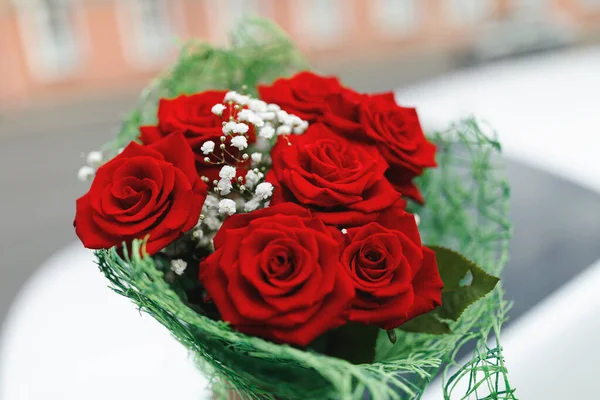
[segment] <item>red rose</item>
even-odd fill
[[[421,314],[429,312],[441,304],[441,297],[443,285],[438,269],[434,252],[421,244],[420,236],[413,215],[404,211],[401,205],[395,205],[379,215],[376,221],[360,227],[348,229],[346,235],[337,234],[346,245],[342,252],[341,262],[353,279],[356,291],[356,295],[350,315],[350,320],[366,324],[373,324],[385,329],[392,329]]]
[[[104,249],[119,245],[137,238],[142,239],[149,235],[146,249],[149,254],[154,254],[194,227],[198,221],[202,206],[207,194],[207,186],[196,173],[193,153],[181,134],[175,134],[148,146],[142,146],[136,143],[131,143],[115,158],[99,168],[88,193],[77,200],[74,225],[78,236],[86,248]]]
[[[402,195],[423,203],[422,195],[414,184],[413,179],[424,172],[425,168],[436,166],[435,157],[436,146],[426,140],[415,109],[398,106],[392,92],[375,95],[362,95],[347,90],[339,93],[331,95],[326,99],[327,107],[322,120],[335,131],[356,140],[374,143],[390,166],[386,174],[387,178]]]
[[[344,226],[356,226],[377,219],[377,213],[395,203],[399,195],[383,175],[388,166],[375,147],[367,144],[354,142],[335,134],[327,126],[317,123],[310,126],[304,134],[280,138],[271,151],[272,168],[266,178],[276,187],[270,204],[276,204],[287,201],[298,203],[311,209],[314,215],[321,218],[326,224]]]
[[[339,244],[321,221],[311,216],[310,211],[291,203],[284,203],[245,214],[236,214],[226,220],[214,239],[215,251],[200,264],[199,278],[217,307],[224,321],[230,322],[238,331],[280,342],[304,346],[326,331],[345,323],[348,307],[354,295],[352,281],[339,263]]]
[[[375,141],[379,150],[390,165],[387,175],[390,180],[402,194],[423,203],[423,199],[417,187],[411,182],[413,178],[423,173],[424,169],[436,166],[435,158],[436,146],[426,139],[415,109],[398,106],[392,92],[370,96],[362,104],[360,110],[360,120],[365,132],[366,136]]]
[[[275,81],[272,85],[268,86],[263,85],[258,87],[259,96],[263,101],[276,104],[287,112],[295,115],[309,122],[314,122],[320,119],[326,108],[325,100],[329,95],[340,92],[343,88],[337,78],[333,77],[325,77],[317,75],[311,72],[305,71],[297,74],[290,78],[281,78]]]
[[[216,91],[212,90],[192,95],[182,95],[173,99],[161,99],[158,108],[158,126],[140,126],[140,140],[146,145],[154,143],[174,133],[182,133],[194,152],[197,170],[199,175],[208,177],[210,182],[219,178],[220,165],[206,163],[204,159],[207,155],[202,152],[201,147],[207,141],[213,141],[216,146],[213,154],[219,157],[223,156],[223,152],[218,148],[222,134],[222,123],[229,120],[230,113],[227,107],[221,116],[214,115],[211,110],[214,105],[223,103],[226,91]],[[251,125],[248,134],[248,143],[255,143],[254,129]],[[225,154],[225,158],[228,163],[236,164],[232,158]],[[241,176],[245,176],[245,171],[239,171]]]
[[[357,93],[351,90],[343,90],[337,93],[329,95],[326,99],[326,107],[321,120],[336,132],[348,137],[359,140],[366,140],[373,142],[371,139],[366,138],[362,124],[360,122],[360,111],[362,103],[369,97],[366,95]]]

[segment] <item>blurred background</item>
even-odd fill
[[[23,283],[45,260],[62,247],[76,240],[72,226],[76,200],[89,186],[76,180],[77,169],[84,163],[82,153],[97,148],[114,135],[123,116],[135,105],[137,95],[147,82],[176,57],[178,43],[193,36],[224,43],[227,31],[248,13],[274,19],[294,38],[316,70],[339,75],[346,84],[363,91],[393,90],[461,70],[568,48],[592,48],[600,42],[600,0],[130,0],[0,0],[0,255],[0,322]],[[513,188],[512,213],[515,229],[510,262],[504,279],[509,299],[516,301],[510,317],[518,317],[600,257],[600,196],[576,184],[509,159],[506,171]]]

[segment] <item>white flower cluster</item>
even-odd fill
[[[271,195],[272,197],[274,187],[271,183],[267,182],[262,182],[256,186],[254,194],[251,199],[244,203],[244,211],[249,212],[253,211],[257,209],[261,206],[261,203],[263,203],[264,207],[268,207],[270,200]]]
[[[301,134],[308,128],[308,122],[303,120],[297,116],[280,109],[279,105],[261,102],[260,107],[260,111],[257,111],[257,115],[265,122],[264,126],[259,130],[259,136],[265,139],[270,140],[276,135]]]
[[[253,125],[257,128],[259,137],[269,140],[276,135],[293,134],[302,134],[308,127],[308,122],[303,120],[297,116],[283,111],[277,104],[269,104],[261,100],[232,91],[226,94],[224,102],[237,105],[238,108],[243,107],[237,114],[236,118],[238,123],[227,123],[227,129],[229,132],[234,130],[235,126],[239,126],[245,122]],[[224,104],[217,104],[211,109],[214,114],[221,116],[227,108]]]
[[[277,135],[302,134],[308,127],[308,123],[297,116],[286,112],[275,104],[270,104],[245,94],[231,91],[224,96],[223,102],[212,106],[211,113],[222,118],[222,133],[218,140],[202,142],[200,149],[207,164],[220,167],[218,179],[210,182],[208,177],[202,175],[202,180],[207,183],[212,183],[212,191],[205,200],[198,223],[191,231],[191,235],[197,246],[208,247],[212,245],[212,240],[226,218],[236,213],[249,212],[269,206],[274,188],[272,184],[264,181],[266,172],[271,162],[269,152]],[[92,151],[87,156],[87,164],[78,171],[78,178],[83,181],[92,180],[97,170],[107,159],[102,152]],[[185,260],[173,259],[170,268],[177,275],[183,274],[187,266]],[[256,143],[250,143],[249,138],[256,136]],[[238,171],[245,171],[245,175],[238,175]]]
[[[178,275],[182,275],[187,267],[187,262],[181,259],[173,259],[170,264],[172,264],[170,268],[174,273]]]
[[[78,172],[77,176],[80,181],[86,181],[91,180],[94,176],[96,171],[103,163],[103,153],[99,151],[92,151],[86,155],[86,165],[81,167]]]
[[[268,154],[272,143],[271,141],[276,135],[301,134],[307,129],[308,123],[296,116],[281,110],[279,106],[230,90],[225,96],[222,103],[215,104],[210,111],[220,117],[229,117],[223,120],[222,135],[218,144],[212,141],[205,141],[200,149],[205,156],[205,162],[215,165],[222,165],[219,172],[219,178],[212,182],[214,189],[205,201],[200,220],[192,233],[199,246],[209,246],[214,236],[221,226],[225,218],[239,212],[249,212],[268,206],[274,190],[273,184],[264,181],[264,172],[270,161]],[[249,148],[249,133],[252,128],[257,135],[257,142],[254,147],[257,151],[246,153]],[[252,167],[242,176],[238,176],[238,167],[241,163],[246,170],[249,162]],[[202,178],[208,182],[207,177]]]
[[[215,104],[210,111],[217,116],[223,116],[226,110],[229,110],[229,119],[223,122],[222,134],[219,146],[211,140],[203,143],[200,149],[205,156],[204,161],[209,164],[222,165],[219,175],[219,179],[212,182],[216,191],[221,197],[229,195],[236,188],[242,192],[251,193],[264,177],[262,173],[257,169],[248,172],[245,178],[246,182],[243,186],[244,177],[236,177],[237,169],[232,165],[231,160],[238,164],[251,160],[252,167],[257,167],[266,161],[261,152],[254,152],[250,155],[244,152],[249,148],[248,137],[249,129],[254,129],[258,134],[258,141],[271,140],[275,135],[296,134],[301,134],[307,129],[308,123],[296,116],[281,110],[279,106],[233,91],[226,93],[222,103]],[[257,209],[263,199],[256,198],[253,194],[248,206],[244,205],[245,210]],[[235,214],[235,205],[225,201],[222,208],[222,214]],[[260,149],[265,147],[258,143],[256,147]],[[207,182],[208,178],[202,177]]]
[[[192,237],[197,240],[199,246],[205,247],[210,244],[214,235],[220,228],[222,224],[222,220],[219,215],[218,211],[219,205],[219,199],[213,195],[208,195],[204,203],[201,214],[201,217],[198,223],[192,232]]]

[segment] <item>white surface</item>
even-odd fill
[[[400,104],[417,106],[421,119],[431,125],[442,129],[459,117],[474,115],[487,122],[497,131],[506,155],[521,162],[567,179],[600,193],[600,167],[597,159],[600,154],[600,47],[573,50],[516,61],[511,61],[461,72],[403,90],[396,95]],[[600,261],[522,317],[503,333],[501,338],[511,383],[520,399],[562,400],[567,399],[591,399],[598,395],[596,381],[600,368],[597,361],[600,357],[597,339],[600,328],[600,291]],[[441,380],[436,378],[422,399],[433,400],[442,399]],[[460,394],[462,390],[458,389],[453,393]]]
[[[600,318],[598,312],[600,308],[600,260],[588,269],[520,318],[511,326],[501,333],[501,342],[504,347],[504,354],[511,387],[516,389],[515,395],[520,399],[542,399],[546,400],[589,399],[598,398],[597,380],[600,369],[598,362],[600,351],[597,340],[600,329]],[[421,400],[438,400],[443,399],[440,379],[436,379]],[[453,393],[458,395],[466,393],[467,383],[464,379]],[[480,391],[480,397],[485,397],[485,391]]]
[[[168,332],[148,316],[141,316],[129,302],[108,290],[104,279],[93,264],[91,253],[75,245],[59,253],[42,266],[21,293],[7,319],[0,346],[0,400],[159,399],[195,400],[207,398],[206,382],[196,370],[185,349],[169,336]],[[575,51],[467,71],[403,91],[397,96],[402,104],[416,104],[423,120],[441,126],[458,117],[473,114],[488,120],[499,132],[507,155],[567,178],[600,192],[600,172],[595,162],[600,146],[600,48]],[[594,387],[600,350],[595,339],[600,328],[600,317],[594,319],[600,304],[597,287],[600,283],[600,266],[596,266],[535,309],[505,332],[503,338],[511,379],[522,399],[585,399],[597,392]],[[434,382],[427,399],[440,399],[439,382]]]
[[[447,75],[435,80],[401,90],[396,97],[400,104],[416,106],[422,121],[430,125],[445,128],[449,122],[472,115],[487,122],[497,131],[505,153],[514,159],[565,178],[600,192],[600,167],[598,161],[600,153],[600,47],[571,50],[553,54],[506,62]]]
[[[134,399],[155,400],[173,399],[182,400],[200,400],[210,398],[210,393],[206,388],[207,381],[196,369],[185,348],[172,338],[166,329],[149,316],[140,314],[129,300],[115,294],[107,288],[107,281],[93,262],[93,253],[77,243],[58,253],[45,263],[24,287],[7,318],[0,346],[0,400],[130,400]]]

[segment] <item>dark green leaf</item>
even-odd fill
[[[442,294],[442,306],[437,311],[440,318],[457,320],[467,307],[493,290],[500,278],[492,276],[479,267],[474,263],[455,251],[441,247],[429,246],[436,254],[436,258],[441,278],[444,283],[444,288]]]
[[[349,323],[341,327],[333,330],[328,333],[328,344],[326,354],[335,357],[343,359],[355,364],[370,363],[374,361],[376,340],[380,330],[377,326]]]
[[[448,324],[442,321],[437,318],[437,311],[435,310],[429,313],[418,316],[408,321],[404,324],[399,327],[399,329],[409,332],[418,333],[441,334],[451,333],[451,330]]]

